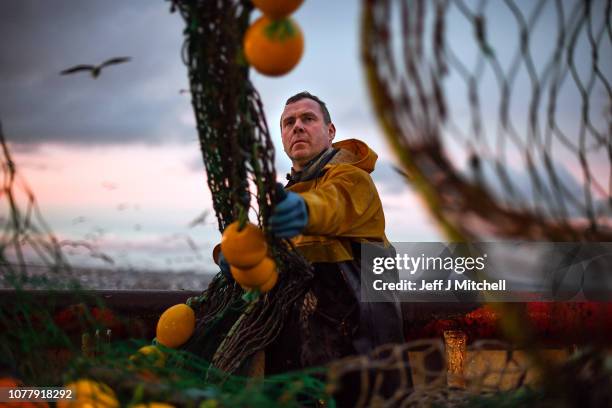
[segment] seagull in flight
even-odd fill
[[[118,64],[125,63],[132,59],[129,57],[116,57],[108,60],[97,66],[91,65],[77,65],[66,69],[60,72],[60,75],[67,75],[82,71],[90,71],[93,78],[97,78],[100,74],[102,69],[107,66]]]
[[[204,210],[203,213],[190,222],[188,225],[189,228],[192,228],[198,225],[199,224],[205,224],[206,220],[209,215],[209,211],[208,210]]]

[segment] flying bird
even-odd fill
[[[209,215],[209,211],[208,210],[204,210],[203,213],[190,222],[188,225],[189,228],[192,228],[198,225],[199,224],[205,224],[206,220]]]
[[[64,70],[60,72],[60,75],[67,75],[82,71],[89,71],[94,79],[100,75],[102,68],[112,65],[118,64],[125,63],[132,59],[129,57],[115,57],[117,58],[112,58],[106,61],[101,64],[96,66],[92,65],[77,65],[70,68]]]

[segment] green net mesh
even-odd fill
[[[188,68],[192,99],[201,149],[220,231],[234,221],[245,222],[251,206],[251,197],[255,198],[256,205],[253,209],[260,227],[266,228],[272,205],[276,200],[276,174],[274,168],[274,151],[260,98],[248,77],[248,68],[241,53],[241,39],[248,25],[251,5],[244,1],[222,2],[175,2],[172,6],[178,10],[186,23],[183,59]],[[265,348],[278,334],[291,305],[304,293],[305,284],[312,276],[309,264],[287,244],[269,235],[267,238],[278,265],[281,280],[271,292],[250,303],[242,301],[243,291],[237,283],[228,284],[220,274],[201,297],[200,319],[196,336],[185,348],[199,354],[212,349],[209,341],[216,336],[218,344],[213,355],[205,355],[219,368],[229,373],[243,366],[248,357]],[[235,320],[228,332],[227,322]]]
[[[28,264],[34,259],[37,263],[53,270],[65,270],[70,268],[61,248],[60,244],[44,220],[33,192],[26,182],[17,171],[13,160],[0,121],[0,143],[2,148],[1,165],[3,182],[0,194],[3,215],[0,220],[2,224],[2,235],[0,239],[0,269],[3,280],[10,281],[11,286],[21,286],[19,278],[27,275]]]

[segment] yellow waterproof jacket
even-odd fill
[[[309,220],[303,234],[292,239],[299,251],[311,262],[340,262],[354,259],[351,242],[374,241],[389,245],[384,232],[385,220],[381,201],[370,174],[374,169],[377,156],[365,143],[355,139],[351,139],[335,143],[332,147],[339,150],[321,170],[315,178],[290,184],[286,189],[300,194],[304,199],[308,208]]]

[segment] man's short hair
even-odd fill
[[[324,123],[327,124],[331,123],[331,117],[325,103],[321,99],[314,95],[306,91],[303,91],[292,96],[287,100],[285,106],[303,99],[310,99],[318,103],[323,114]]]

